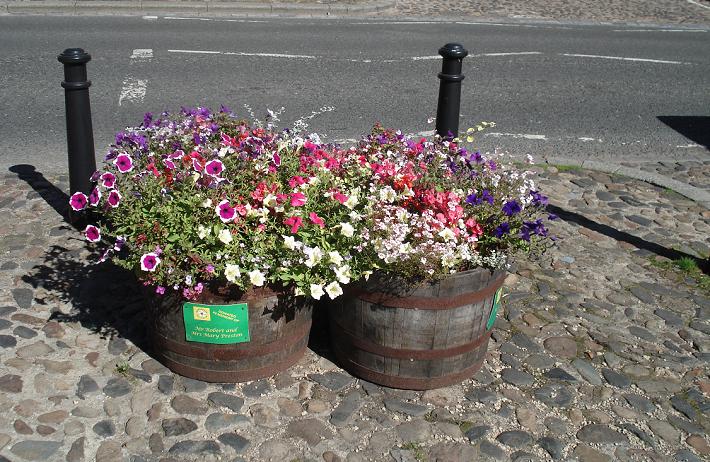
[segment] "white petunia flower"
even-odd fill
[[[346,237],[352,237],[354,234],[354,228],[351,224],[342,222],[344,223],[340,223],[341,230],[341,234]]]
[[[311,283],[310,288],[311,297],[317,300],[321,298],[324,293],[323,286],[320,284],[312,284]]]
[[[449,228],[444,228],[437,234],[441,237],[446,241],[449,241],[455,239],[455,235],[451,229]]]
[[[282,236],[284,239],[284,245],[287,249],[292,250],[296,249],[300,243],[292,236]]]
[[[333,281],[325,287],[325,291],[331,299],[334,299],[343,294],[342,288],[341,287],[338,283],[337,281]]]
[[[212,200],[208,198],[201,203],[202,208],[203,207],[208,208],[212,208],[213,204]]]
[[[343,265],[345,266],[335,268],[334,270],[336,277],[340,283],[345,284],[349,284],[351,276],[350,269],[350,265]]]
[[[220,231],[218,235],[218,239],[226,245],[227,244],[231,243],[233,239],[232,238],[231,232],[227,229],[225,228]]]
[[[343,260],[342,256],[336,251],[328,251],[329,261],[334,264],[339,266],[342,264]]]
[[[263,203],[265,207],[274,207],[277,203],[277,199],[275,195],[271,194],[267,194],[265,198],[264,196]]]
[[[257,270],[253,270],[248,273],[250,280],[250,281],[253,285],[258,287],[263,286],[263,285],[265,281],[265,276],[261,271]]]
[[[241,277],[241,274],[240,269],[238,265],[228,263],[225,267],[225,276],[228,281],[233,283],[235,282],[237,278]]]
[[[198,236],[200,239],[204,239],[210,234],[211,230],[209,227],[206,227],[202,225],[198,225]]]
[[[352,192],[351,193],[348,198],[343,204],[344,205],[351,210],[358,204],[359,200],[357,196],[360,190],[356,190]]]
[[[310,268],[314,266],[322,260],[323,254],[322,250],[317,246],[313,248],[308,247],[304,247],[303,253],[308,257],[305,262],[306,266]]]

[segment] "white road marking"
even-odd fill
[[[158,18],[158,16],[143,16],[142,19],[147,20],[157,20]]]
[[[617,29],[612,32],[687,32],[694,33],[703,32],[701,33],[707,32],[707,30],[699,29]]]
[[[654,59],[636,58],[623,57],[613,56],[591,55],[585,54],[560,54],[563,56],[574,57],[591,58],[613,60],[617,60],[639,62],[645,62],[667,64],[691,64],[677,61],[659,60]]]
[[[132,59],[151,59],[153,56],[153,50],[151,49],[134,49],[130,57]]]
[[[503,52],[499,53],[485,53],[472,55],[475,57],[480,56],[487,56],[491,57],[504,56],[527,55],[537,55],[544,54],[541,52]]]
[[[204,21],[227,22],[250,23],[267,23],[270,21],[260,20],[233,19],[210,18],[194,17],[177,17],[167,16],[162,19],[171,20],[191,20]]]
[[[121,93],[119,98],[118,105],[121,106],[124,100],[135,103],[142,103],[143,100],[146,94],[147,85],[148,81],[134,78],[129,76],[123,82]]]
[[[535,51],[533,52],[509,52],[487,53],[483,53],[471,55],[469,56],[473,57],[496,57],[505,56],[528,55],[540,55],[544,53]],[[429,56],[417,56],[410,58],[415,61],[426,60],[430,60],[441,59],[441,55],[433,55]]]
[[[686,0],[690,3],[699,6],[703,8],[710,9],[710,7],[697,2],[693,0]]]
[[[701,145],[693,143],[685,145],[680,145],[674,146],[677,148],[697,148],[702,147]]]
[[[316,57],[311,55],[294,55],[290,54],[268,53],[257,53],[235,52],[225,52],[222,54],[227,55],[248,56],[265,57],[280,58],[303,59],[316,59]]]
[[[171,49],[167,52],[175,53],[198,54],[216,54],[236,56],[252,56],[261,57],[280,58],[303,59],[316,59],[316,57],[311,55],[296,55],[292,54],[270,53],[258,53],[236,52],[227,52],[207,50],[189,50]]]
[[[129,73],[123,81],[121,92],[119,97],[118,104],[121,107],[124,101],[132,103],[141,104],[145,97],[148,83],[148,79],[139,79]],[[134,49],[130,56],[129,66],[133,66],[137,62],[150,62],[153,57],[153,49]]]
[[[433,24],[441,24],[441,22],[435,21],[386,21],[388,22],[382,21],[375,22],[359,22],[349,23],[352,25],[406,25],[413,24],[411,25]]]
[[[546,135],[530,134],[525,134],[503,133],[484,133],[483,136],[486,137],[490,136],[498,138],[502,137],[521,138],[533,140],[547,140]]]
[[[602,139],[598,139],[587,137],[579,137],[577,139],[583,142],[596,141],[600,142],[600,143],[604,141]]]
[[[199,50],[189,50],[173,49],[169,49],[168,52],[175,53],[182,53],[203,54],[220,54],[223,52],[219,51]]]

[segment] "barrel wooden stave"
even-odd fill
[[[250,341],[225,345],[186,341],[182,307],[183,302],[178,296],[168,297],[157,300],[153,307],[153,342],[156,358],[176,373],[192,378],[210,382],[241,382],[271,376],[295,364],[304,354],[308,341],[312,315],[312,305],[304,300],[285,297],[281,294],[267,289],[261,289],[237,298],[232,298],[206,291],[197,302],[209,305],[247,303],[249,312],[249,325]]]
[[[436,284],[428,284],[413,288],[387,290],[381,278],[365,288],[356,289],[354,297],[346,297],[334,306],[331,313],[331,329],[335,354],[345,368],[369,381],[399,388],[426,389],[449,385],[472,375],[481,365],[486,355],[489,333],[485,328],[494,300],[495,292],[503,281],[504,273],[481,270],[457,274]],[[463,296],[470,298],[471,291],[486,294],[481,300],[459,306],[444,308],[436,304],[436,294],[450,298]],[[417,308],[387,307],[389,293],[405,294],[416,301]],[[406,355],[415,356],[422,350],[436,357],[425,359],[413,359]],[[432,298],[433,309],[420,309],[424,298]],[[379,296],[374,296],[366,290],[371,287]],[[395,304],[400,305],[407,301],[397,300]]]

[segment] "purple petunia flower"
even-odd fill
[[[130,172],[133,168],[133,162],[130,156],[126,154],[122,154],[117,156],[114,162],[120,173],[125,173]]]
[[[509,233],[510,231],[510,227],[508,223],[504,222],[499,225],[494,231],[495,236],[499,238]]]
[[[114,208],[118,206],[120,202],[121,198],[121,197],[120,193],[116,190],[111,190],[108,195],[107,202],[110,206],[110,207]]]
[[[168,159],[163,159],[163,162],[166,168],[170,170],[174,170],[176,167],[175,163],[172,160]]]
[[[106,173],[101,174],[100,178],[102,186],[109,189],[114,187],[116,181],[116,177],[113,173],[109,172],[104,172]]]
[[[546,237],[548,235],[548,231],[542,222],[542,219],[538,219],[533,222],[524,222],[520,232],[522,240],[529,241],[531,234],[537,235],[542,237]]]
[[[479,196],[475,193],[468,196],[465,201],[467,203],[470,205],[478,205],[484,202],[488,202],[491,206],[495,202],[493,197],[488,190],[483,190]]]
[[[227,200],[223,200],[216,206],[215,210],[221,221],[225,223],[231,222],[235,218],[236,214],[235,208],[231,206]]]
[[[278,167],[281,165],[281,158],[279,154],[275,152],[272,158],[272,159],[275,166]]]
[[[72,195],[69,202],[70,205],[74,211],[79,211],[84,209],[88,203],[87,196],[81,192],[77,192]]]
[[[521,208],[517,201],[513,200],[506,202],[503,206],[502,211],[508,216],[513,216],[520,212]]]
[[[159,286],[157,286],[155,292],[160,295],[163,295],[165,292],[165,287]]]
[[[530,196],[532,200],[532,204],[535,206],[546,206],[548,203],[548,198],[542,194],[536,191],[530,191]]]
[[[144,255],[140,258],[141,266],[142,271],[154,272],[161,260],[157,254],[153,253],[148,253]]]
[[[205,172],[209,175],[218,178],[221,173],[224,169],[224,164],[219,160],[215,159],[205,164]]]
[[[86,238],[89,242],[96,242],[100,241],[101,237],[101,236],[99,228],[93,225],[88,225],[85,229],[84,233]]]
[[[153,121],[153,115],[151,112],[147,112],[144,114],[143,127],[148,128],[150,127]]]
[[[212,265],[210,264],[205,267],[205,272],[210,274],[214,273],[215,269],[216,268]]]
[[[193,158],[192,160],[193,168],[196,172],[201,172],[203,168],[199,161],[197,159]]]
[[[95,187],[91,192],[88,198],[90,206],[96,206],[99,202],[101,197],[101,193],[98,187]]]

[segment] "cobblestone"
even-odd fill
[[[387,461],[419,454],[432,460],[571,460],[702,460],[707,457],[710,379],[707,370],[710,342],[707,326],[710,295],[682,273],[652,262],[710,245],[710,215],[699,205],[646,183],[587,171],[558,172],[547,168],[538,182],[561,218],[551,228],[559,240],[540,260],[516,262],[493,334],[483,369],[464,383],[426,393],[392,390],[355,379],[310,349],[300,362],[277,378],[229,386],[182,379],[148,357],[137,345],[146,345],[145,330],[124,327],[144,323],[126,279],[109,269],[91,268],[91,275],[104,282],[101,290],[93,289],[83,243],[76,232],[52,233],[62,221],[40,197],[27,197],[30,186],[11,175],[0,176],[0,193],[12,199],[1,208],[10,223],[33,223],[36,242],[46,253],[39,257],[25,254],[27,239],[0,252],[0,265],[15,261],[0,273],[0,316],[3,320],[0,355],[0,403],[7,418],[0,420],[0,455],[10,460],[218,460],[325,460]],[[625,203],[629,214],[652,219],[645,227],[616,214],[613,202]],[[70,288],[74,286],[95,298],[81,299]]]

